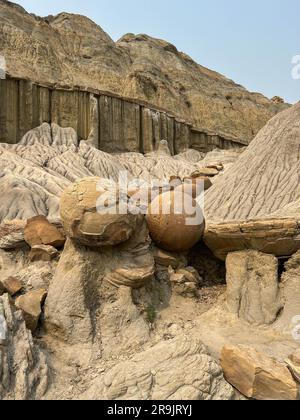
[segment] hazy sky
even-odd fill
[[[185,52],[202,65],[221,73],[250,90],[263,93],[270,98],[276,95],[283,97],[286,101],[293,102],[300,100],[300,80],[292,79],[292,58],[300,54],[300,0],[294,0],[161,0],[42,0],[20,0],[16,1],[29,11],[42,16],[58,13],[62,11],[84,14],[96,22],[115,40],[127,33],[143,33],[170,41],[180,50]]]

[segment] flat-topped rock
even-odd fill
[[[215,180],[214,185],[206,192],[205,207],[206,227],[205,242],[218,257],[224,259],[228,252],[246,249],[253,249],[283,257],[290,256],[300,248],[299,233],[300,209],[300,185],[298,181],[298,175],[300,171],[299,149],[300,141],[300,103],[273,118],[260,132],[244,153],[238,158],[234,164]]]

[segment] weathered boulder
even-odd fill
[[[48,262],[51,261],[56,258],[59,254],[59,253],[55,247],[48,245],[36,245],[32,247],[28,257],[31,262],[42,261]]]
[[[45,300],[48,292],[44,289],[38,289],[40,290],[35,290],[27,293],[17,298],[15,302],[15,306],[22,311],[25,320],[26,326],[32,332],[36,330],[42,311],[42,306]]]
[[[19,279],[11,276],[3,280],[0,280],[0,295],[6,293],[7,293],[11,296],[13,296],[20,292],[22,290],[23,286]]]
[[[204,229],[204,220],[202,210],[196,201],[189,195],[175,191],[171,191],[159,195],[149,206],[147,217],[147,221],[151,237],[158,247],[162,248],[168,251],[181,252],[187,251],[195,245],[202,237]]]
[[[186,336],[179,336],[178,338],[161,342],[145,351],[136,355],[127,361],[120,362],[96,379],[92,385],[82,397],[84,399],[127,400],[162,400],[166,401],[183,400],[230,400],[235,399],[235,393],[233,389],[224,379],[219,365],[209,356],[206,348],[202,343]]]
[[[32,247],[36,245],[43,245],[52,246],[56,248],[62,248],[65,242],[65,238],[58,228],[49,222],[45,216],[37,216],[28,220],[26,226],[24,230],[24,236],[27,243]]]
[[[85,178],[73,184],[65,190],[61,198],[60,211],[66,234],[71,238],[86,246],[96,247],[117,245],[128,240],[136,228],[137,216],[129,213],[127,207],[127,197],[121,196],[116,183],[95,178]]]
[[[0,298],[0,400],[40,400],[44,395],[47,390],[49,382],[49,371],[46,356],[33,341],[31,332],[27,330],[25,324],[21,311],[16,311],[12,308],[7,294]],[[5,335],[5,340],[1,340]]]
[[[278,277],[278,261],[274,256],[265,254],[255,251],[242,251],[229,254],[226,261],[227,302],[227,306],[230,312],[236,315],[249,323],[258,325],[271,324],[276,320],[278,314],[282,308],[283,304],[280,293]]]
[[[300,161],[298,157],[298,151],[300,139],[300,103],[296,105],[273,118],[260,132],[244,153],[238,158],[234,164],[215,180],[213,187],[208,190],[205,201],[206,231],[204,237],[207,244],[218,257],[225,259],[228,252],[248,249],[253,249],[281,257],[292,256],[300,247],[298,220],[299,216],[300,187],[298,180],[298,174],[300,170]]]
[[[248,398],[252,398],[258,400],[296,400],[298,395],[298,388],[287,367],[274,359],[256,351],[252,348],[241,346],[236,347],[224,347],[221,356],[221,365],[223,369],[226,380]]]

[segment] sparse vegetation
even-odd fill
[[[153,324],[155,322],[157,315],[156,310],[153,304],[149,304],[146,309],[146,318],[149,323]]]

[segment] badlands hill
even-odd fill
[[[249,92],[241,86],[221,75],[205,68],[167,42],[144,35],[127,34],[115,43],[99,26],[86,17],[66,13],[42,18],[29,14],[19,6],[4,0],[0,0],[0,52],[6,58],[8,74],[14,77],[27,78],[38,83],[76,87],[93,88],[148,102],[171,111],[190,122],[198,128],[205,131],[211,131],[220,136],[250,142],[267,121],[279,111],[285,109],[287,105],[277,100],[270,100],[260,94]]]

